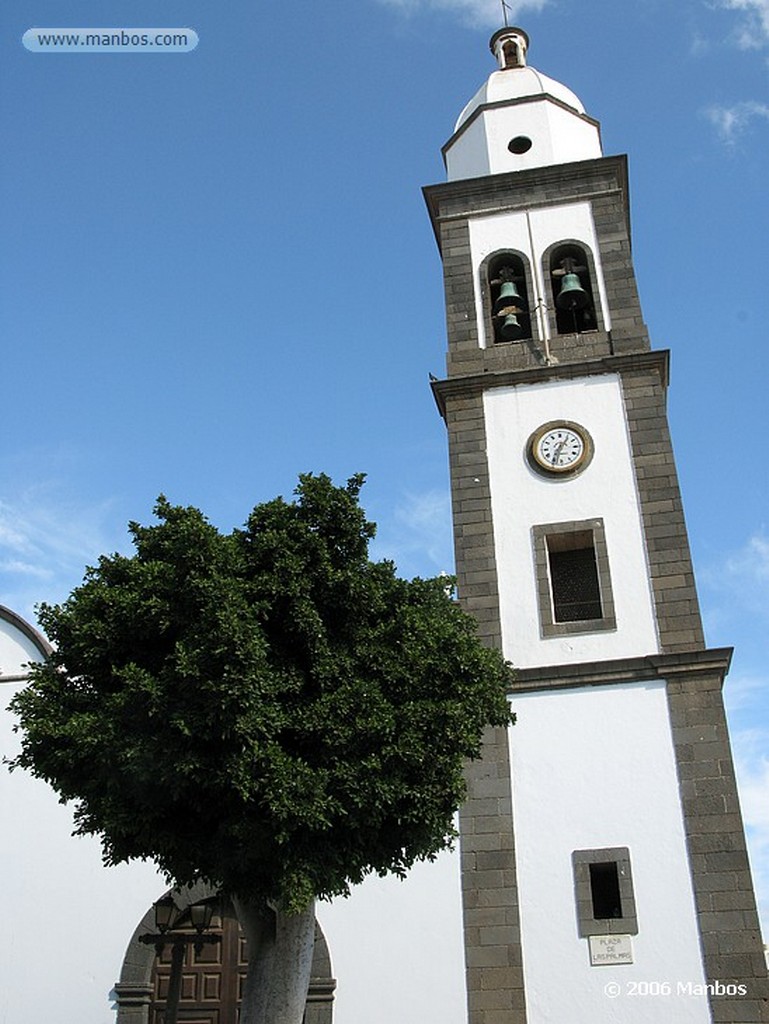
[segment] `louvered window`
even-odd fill
[[[573,622],[603,618],[599,580],[592,534],[585,532],[558,536],[548,537],[548,555],[555,622]]]

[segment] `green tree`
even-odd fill
[[[242,1024],[300,1024],[312,954],[314,899],[344,895],[369,872],[404,874],[416,860],[431,859],[454,839],[453,815],[464,794],[463,760],[479,756],[483,727],[511,722],[505,693],[510,671],[500,654],[479,644],[474,622],[451,598],[446,578],[403,580],[389,561],[370,562],[367,549],[375,530],[359,504],[362,475],[337,488],[326,475],[301,477],[293,503],[278,499],[255,507],[244,527],[224,536],[197,510],[157,501],[155,526],[130,525],[136,554],[104,556],[62,606],[42,606],[39,621],[56,648],[49,661],[33,668],[31,684],[12,700],[22,734],[22,749],[13,763],[48,781],[64,801],[75,801],[76,832],[100,836],[106,864],[148,857],[179,887],[204,879],[231,894],[249,941],[251,965]]]

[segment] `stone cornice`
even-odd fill
[[[641,657],[594,662],[549,666],[515,670],[515,679],[509,690],[510,694],[533,691],[639,682],[661,679],[671,682],[691,681],[695,682],[703,678],[717,676],[722,684],[730,666],[733,648],[715,648],[663,654],[653,654]]]
[[[501,371],[451,377],[430,382],[434,397],[441,415],[445,420],[446,398],[477,394],[489,389],[499,387],[512,387],[558,380],[564,380],[615,373],[621,374],[639,370],[654,370],[659,374],[663,387],[668,386],[670,350],[657,350],[649,352],[622,354],[575,362],[536,367],[515,371]]]
[[[611,191],[620,191],[625,197],[626,226],[630,236],[628,167],[626,155],[612,156],[472,178],[426,186],[422,189],[439,247],[440,241],[439,223],[446,218],[468,218],[511,210],[528,209],[571,201],[588,201],[592,195],[605,195]],[[532,193],[542,194],[547,191],[556,192],[540,202],[532,199]]]

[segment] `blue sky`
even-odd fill
[[[156,494],[201,507],[223,529],[240,524],[254,503],[291,491],[299,471],[326,471],[340,481],[359,470],[370,474],[363,501],[380,527],[375,553],[394,558],[405,575],[452,571],[445,432],[428,390],[428,372],[442,376],[445,342],[440,264],[419,188],[444,179],[440,151],[459,111],[493,68],[486,40],[501,21],[499,0],[336,0],[329,4],[193,0],[4,0],[0,14],[0,221],[3,233],[0,273],[4,427],[0,449],[0,602],[30,617],[35,602],[63,598],[100,552],[126,548],[127,520],[148,520]],[[769,0],[533,0],[512,4],[512,19],[530,32],[530,63],[573,88],[602,126],[605,153],[629,153],[636,271],[654,346],[672,349],[671,421],[709,644],[737,647],[726,693],[757,882],[769,918],[769,516],[767,512],[767,167],[769,163]],[[29,26],[190,26],[201,39],[194,53],[32,54],[20,42]]]

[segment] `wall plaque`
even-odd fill
[[[596,966],[628,963],[633,963],[632,940],[630,935],[590,935],[589,939],[590,961],[592,966]]]

